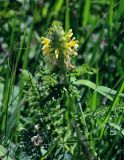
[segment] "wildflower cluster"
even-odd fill
[[[42,49],[44,55],[46,56],[53,68],[57,68],[62,71],[66,71],[71,69],[75,67],[75,66],[71,64],[71,57],[73,56],[77,56],[78,41],[73,37],[72,38],[73,34],[71,28],[68,33],[64,32],[64,31],[60,22],[54,21],[52,25],[49,29],[47,36],[47,38],[43,37],[41,37],[41,42],[43,46]]]

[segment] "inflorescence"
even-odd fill
[[[48,59],[50,63],[53,68],[59,68],[59,70],[64,71],[70,70],[71,69],[75,67],[75,66],[71,64],[71,57],[73,56],[77,56],[78,41],[74,39],[76,38],[71,36],[73,36],[72,29],[68,30],[70,31],[66,33],[62,27],[61,23],[56,21],[55,20],[52,24],[51,28],[50,26],[46,39],[45,37],[41,37],[42,49],[43,55]]]

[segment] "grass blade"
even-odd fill
[[[90,10],[91,0],[85,0],[85,3],[83,17],[83,26],[84,28],[87,24],[89,18],[90,12]]]
[[[119,15],[121,16],[124,12],[124,0],[120,0],[119,11]]]
[[[56,146],[59,141],[60,137],[58,137],[54,144],[50,146],[48,150],[43,157],[40,158],[40,160],[43,160],[47,158],[48,156],[53,150]]]
[[[114,98],[112,103],[109,109],[105,119],[103,123],[103,127],[101,131],[100,138],[101,140],[105,129],[106,123],[108,123],[111,113],[114,107],[117,103],[119,100],[119,98],[124,88],[124,83],[123,81],[118,91],[115,96],[115,98]]]
[[[68,0],[66,0],[66,9],[65,22],[65,31],[67,32],[69,30],[70,26],[70,21],[69,8],[69,4]]]

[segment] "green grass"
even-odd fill
[[[15,159],[30,160],[29,155],[41,160],[53,159],[62,160],[60,159],[68,160],[72,159],[76,160],[80,160],[84,159],[88,160],[93,159],[107,160],[111,159],[115,160],[124,158],[123,146],[122,142],[124,134],[124,126],[123,122],[124,110],[124,85],[123,78],[124,58],[123,54],[124,50],[123,42],[124,32],[123,26],[124,16],[124,4],[123,0],[103,0],[99,1],[95,0],[71,1],[67,0],[45,1],[39,1],[33,0],[30,2],[26,0],[23,1],[19,0],[14,2],[4,1],[0,1],[0,22],[1,26],[0,31],[0,157],[5,156],[3,159]],[[45,37],[49,27],[54,20],[59,20],[67,33],[72,28],[75,37],[79,42],[78,56],[72,59],[72,63],[77,67],[77,71],[68,72],[66,81],[70,84],[61,88],[61,81],[57,77],[57,73],[51,74],[46,69],[49,62],[44,59],[41,48],[40,36]],[[41,146],[35,147],[31,141],[32,136],[41,134],[42,141]],[[40,123],[40,131],[35,131],[34,126]],[[89,68],[84,65],[83,69],[79,67],[86,63]],[[54,83],[60,82],[58,89]],[[23,147],[19,144],[26,142]],[[27,70],[24,75],[23,70]],[[55,98],[57,96],[60,98]]]

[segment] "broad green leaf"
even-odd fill
[[[100,94],[106,97],[111,100],[113,99],[110,95],[105,92],[102,92],[104,91],[100,88],[98,87],[100,86],[98,86],[94,83],[88,80],[78,80],[73,83],[76,85],[83,85],[88,87],[94,90]]]

